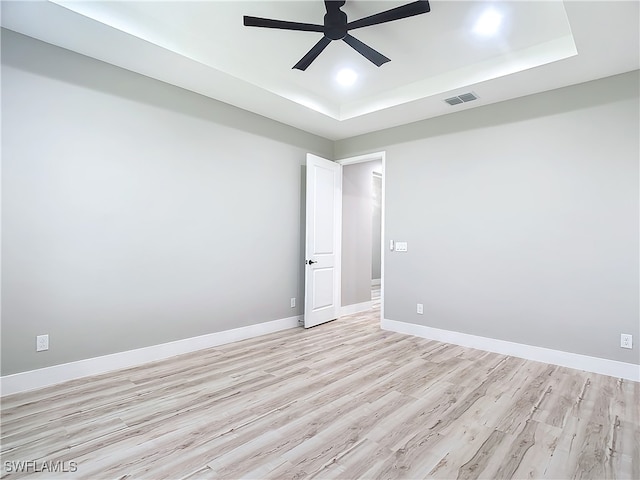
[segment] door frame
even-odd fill
[[[336,160],[337,163],[343,166],[380,160],[382,167],[381,203],[381,286],[380,309],[380,321],[384,320],[385,278],[385,254],[386,250],[385,245],[385,212],[386,168],[386,151],[380,151]],[[339,226],[342,228],[342,224]]]

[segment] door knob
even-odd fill
[[[305,262],[309,265],[311,265],[319,262],[316,261],[310,260],[308,260]]]

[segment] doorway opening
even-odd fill
[[[380,307],[380,319],[384,318],[384,250],[383,246],[384,218],[384,189],[385,151],[343,159],[335,162],[343,166],[342,201],[341,315],[348,315]]]

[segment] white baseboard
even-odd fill
[[[545,363],[567,367],[634,381],[640,383],[640,365],[633,364],[595,357],[545,348],[456,332],[386,319],[382,319],[381,324],[382,329],[448,343]]]
[[[82,360],[0,377],[0,395],[4,396],[48,386],[67,381],[120,369],[132,367],[186,353],[221,345],[299,326],[298,322],[301,316],[291,317],[185,339],[157,345]]]
[[[350,315],[369,310],[373,307],[373,303],[374,302],[370,301],[340,307],[339,317],[340,316]]]

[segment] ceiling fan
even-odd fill
[[[326,12],[323,25],[286,21],[248,16],[244,16],[244,25],[247,26],[302,31],[320,32],[324,35],[293,68],[304,71],[333,40],[342,40],[373,63],[378,67],[391,60],[349,34],[350,30],[393,21],[429,12],[430,8],[428,0],[420,0],[350,22],[347,21],[347,15],[339,9],[346,4],[346,0],[325,0]]]

